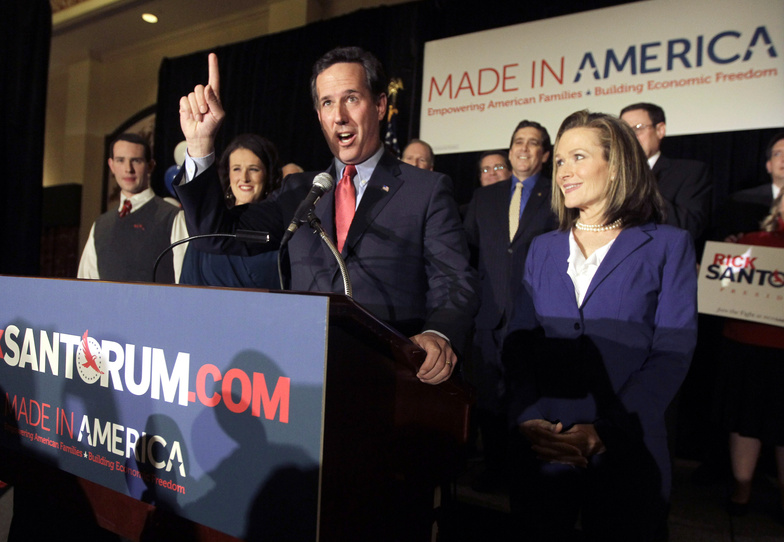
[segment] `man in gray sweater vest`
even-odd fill
[[[108,164],[121,191],[119,208],[110,210],[98,217],[92,227],[80,261],[77,277],[115,281],[135,281],[152,282],[154,263],[159,254],[172,243],[187,236],[184,214],[178,207],[155,195],[150,186],[150,175],[155,165],[148,142],[137,134],[126,133],[120,135],[112,144]],[[186,244],[168,252],[159,267],[154,281],[164,283],[175,283],[179,277]]]

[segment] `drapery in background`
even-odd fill
[[[0,123],[0,151],[2,170],[0,181],[0,199],[3,209],[0,225],[0,274],[37,275],[39,271],[40,249],[41,244],[43,153],[52,15],[49,0],[28,0],[23,2],[7,0],[0,5],[0,71],[2,78],[0,85],[0,101],[3,111],[3,119]]]

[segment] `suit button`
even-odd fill
[[[513,250],[511,247],[507,249],[507,251],[509,254],[513,254]]]
[[[576,330],[580,330],[580,323],[575,323],[574,325],[574,329]]]

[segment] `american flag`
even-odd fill
[[[394,153],[397,158],[400,158],[400,149],[397,134],[397,120],[399,112],[396,106],[398,92],[403,89],[402,79],[396,78],[390,81],[388,88],[388,101],[387,126],[384,141],[385,145],[390,151]]]

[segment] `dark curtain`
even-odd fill
[[[332,47],[340,45],[358,45],[372,51],[384,64],[388,77],[401,77],[405,89],[398,97],[398,137],[402,145],[418,135],[423,51],[426,41],[626,3],[622,0],[571,1],[544,3],[511,3],[499,0],[424,0],[401,5],[364,10],[302,28],[215,49],[220,60],[222,98],[228,114],[217,143],[219,150],[237,133],[254,132],[267,136],[278,145],[284,163],[294,161],[306,169],[322,169],[328,166],[330,154],[321,134],[310,97],[309,82],[311,66],[316,59]],[[715,185],[714,202],[716,213],[730,192],[770,181],[764,167],[764,148],[776,129],[672,137],[665,139],[662,150],[671,156],[703,160],[711,166]],[[207,78],[207,51],[163,61],[160,71],[156,132],[156,159],[160,165],[152,185],[160,192],[164,193],[162,173],[173,163],[173,148],[183,139],[179,128],[178,99]],[[455,194],[459,203],[467,202],[478,183],[476,169],[479,152],[437,155],[435,168],[450,175],[455,183]],[[498,128],[510,135],[519,119],[510,119],[509,125]],[[525,48],[525,39],[522,35],[518,47]]]
[[[329,21],[316,23],[303,28],[214,49],[219,58],[221,79],[221,99],[228,114],[217,142],[218,149],[222,148],[237,134],[247,132],[259,133],[275,142],[280,152],[282,162],[296,162],[307,170],[326,168],[331,156],[322,135],[312,103],[309,82],[312,64],[327,50],[340,45],[357,45],[373,52],[381,60],[390,76],[412,79],[418,49],[410,44],[417,24],[418,10],[409,5],[364,10]],[[174,147],[183,139],[179,126],[178,99],[192,90],[195,84],[207,82],[207,51],[173,59],[164,59],[160,68],[155,140],[155,159],[160,166],[152,184],[158,191],[164,186],[162,174],[173,162]]]
[[[2,76],[0,87],[0,102],[3,108],[3,121],[0,125],[0,152],[2,156],[3,176],[0,180],[0,201],[3,205],[2,222],[2,235],[0,239],[0,274],[37,275],[39,271],[42,203],[43,149],[52,15],[49,0],[35,0],[17,1],[3,1],[0,8],[0,72]]]

